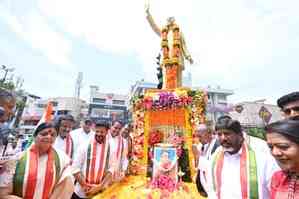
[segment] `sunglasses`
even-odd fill
[[[285,113],[283,114],[290,115],[291,113],[291,111],[298,112],[299,112],[299,106],[295,107],[294,107],[283,109],[282,111]]]

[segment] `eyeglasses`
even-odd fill
[[[282,111],[285,113],[283,114],[290,115],[292,111],[297,112],[299,112],[299,106],[295,107],[294,107],[283,109]]]

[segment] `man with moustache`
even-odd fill
[[[111,184],[112,180],[112,172],[110,157],[110,149],[109,144],[107,139],[107,135],[109,127],[108,123],[104,121],[97,121],[95,124],[95,135],[89,142],[87,146],[83,145],[79,150],[75,157],[73,164],[74,174],[75,178],[77,182],[75,186],[75,190],[72,199],[88,198],[107,188]]]
[[[293,92],[291,93],[290,93],[281,97],[277,100],[277,104],[281,109],[284,114],[285,118],[291,117],[299,115],[299,92]]]
[[[213,155],[207,178],[208,182],[208,198],[229,199],[238,199],[257,198],[264,199],[269,198],[270,185],[270,181],[273,174],[278,168],[277,164],[269,152],[258,150],[256,148],[245,141],[239,121],[229,118],[225,118],[218,121],[217,120],[216,129],[219,141],[221,145]]]
[[[113,181],[120,181],[125,175],[125,171],[127,170],[128,164],[128,160],[126,154],[127,148],[128,146],[124,144],[126,142],[120,133],[120,132],[122,128],[122,123],[119,121],[114,121],[110,130],[109,135],[109,143],[111,151],[111,156],[113,171],[114,171],[113,176]]]
[[[54,148],[64,151],[69,158],[73,159],[74,149],[74,143],[72,137],[70,136],[70,132],[72,129],[74,123],[74,119],[72,115],[63,115],[59,117],[55,124],[56,132],[57,130],[58,135],[53,146],[54,146]]]

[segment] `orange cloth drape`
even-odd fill
[[[149,126],[169,125],[172,125],[184,127],[185,125],[185,110],[182,108],[174,108],[172,109],[164,110],[150,111],[149,114],[149,121],[150,125]]]
[[[166,89],[173,89],[177,88],[177,74],[178,70],[177,72],[178,67],[177,65],[173,65],[171,66],[167,66],[166,69]]]

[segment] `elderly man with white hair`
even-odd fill
[[[195,130],[195,133],[199,140],[202,146],[201,147],[199,151],[199,158],[197,167],[198,171],[196,179],[196,182],[199,193],[204,196],[207,196],[206,190],[207,192],[206,172],[208,163],[211,159],[212,154],[214,153],[220,144],[217,140],[212,134],[212,129],[205,124],[198,124]]]

